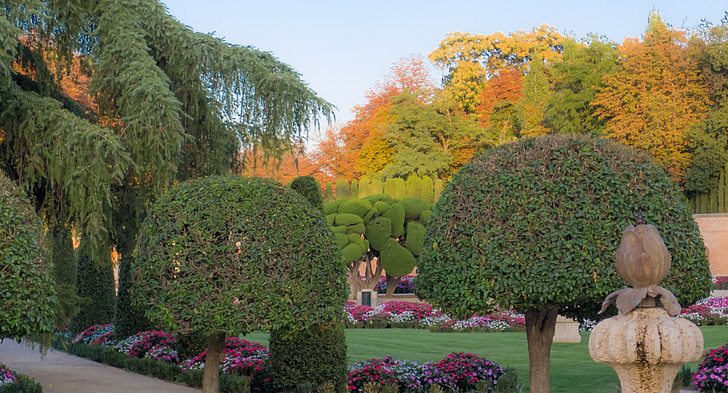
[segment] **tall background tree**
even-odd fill
[[[616,44],[592,35],[580,43],[570,39],[564,40],[563,44],[564,50],[562,58],[551,66],[551,74],[553,79],[552,93],[549,97],[544,121],[546,126],[555,133],[588,134],[604,134],[606,126],[606,120],[595,115],[596,106],[592,105],[596,95],[602,88],[604,76],[617,71],[618,52]]]
[[[688,132],[693,158],[685,176],[685,186],[693,202],[693,208],[697,213],[718,212],[728,212],[728,12],[719,25],[704,24],[696,35],[692,37],[690,43],[700,63],[700,68],[708,84],[709,97],[712,103],[706,118],[695,124]]]
[[[594,104],[599,106],[595,114],[606,120],[606,136],[647,152],[670,174],[675,182],[682,183],[692,155],[688,147],[687,132],[692,125],[705,117],[709,102],[705,80],[700,76],[697,59],[692,57],[683,32],[669,29],[655,10],[650,16],[650,22],[643,40],[629,39],[620,47],[620,59],[619,70],[604,77],[604,87],[595,98]]]
[[[304,141],[309,130],[331,114],[331,105],[315,95],[292,68],[265,52],[229,44],[210,35],[195,33],[168,14],[161,2],[137,0],[53,3],[13,0],[0,9],[0,72],[5,76],[0,83],[0,116],[3,126],[0,148],[0,165],[33,199],[37,210],[56,233],[66,233],[52,238],[66,243],[70,227],[89,245],[92,258],[109,253],[113,245],[121,255],[121,274],[117,328],[119,334],[134,333],[138,322],[123,319],[129,315],[128,270],[133,261],[131,255],[139,225],[150,202],[173,182],[236,170],[245,164],[238,151],[260,149],[275,157]],[[88,114],[75,100],[62,92],[64,69],[78,60],[90,77],[90,94],[97,106]],[[44,55],[54,51],[53,64]]]

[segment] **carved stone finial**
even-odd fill
[[[658,285],[667,275],[671,264],[671,256],[656,228],[647,224],[640,204],[638,210],[636,225],[627,227],[624,232],[621,242],[616,254],[616,272],[633,288],[628,288],[614,292],[605,299],[601,312],[605,311],[610,304],[615,304],[621,314],[628,314],[637,307],[655,307],[658,298],[669,314],[673,316],[678,315],[681,309],[674,295]]]

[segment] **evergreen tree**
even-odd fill
[[[350,190],[349,182],[344,179],[337,179],[335,185],[336,185],[335,190],[335,200],[347,199],[351,197]]]
[[[111,261],[100,261],[96,264],[91,256],[89,244],[82,239],[81,245],[77,250],[77,262],[78,270],[76,284],[77,295],[82,298],[82,304],[79,313],[72,318],[69,327],[74,335],[93,325],[113,323],[115,314],[115,286]]]
[[[326,204],[330,203],[334,201],[334,196],[332,184],[329,182],[327,182],[323,193],[323,203]]]
[[[708,82],[708,89],[712,103],[706,119],[697,123],[689,130],[688,135],[693,156],[692,161],[685,175],[685,184],[692,201],[708,199],[708,203],[702,203],[693,210],[697,213],[723,213],[728,212],[728,146],[728,16],[726,16],[720,25],[714,26],[706,24],[697,36],[693,37],[690,43],[699,57],[702,72]]]
[[[72,225],[82,235],[94,260],[105,260],[112,244],[122,255],[122,272],[128,271],[138,226],[128,220],[110,220],[111,215],[123,216],[132,204],[139,209],[129,220],[138,220],[152,201],[173,182],[206,175],[227,173],[241,166],[239,150],[260,148],[274,157],[305,140],[309,129],[330,116],[332,106],[314,94],[294,70],[269,54],[249,47],[232,45],[210,35],[195,33],[168,14],[160,1],[131,0],[90,2],[75,0],[61,3],[11,0],[0,11],[0,122],[4,126],[0,151],[0,167],[32,197],[42,217],[54,217],[62,210],[72,213],[60,225]],[[88,112],[60,89],[64,70],[79,59],[90,76],[90,95],[97,99]],[[129,310],[125,289],[129,284],[122,273],[120,307]],[[43,54],[50,50],[54,53],[52,65]]]
[[[350,196],[352,199],[356,199],[358,198],[359,190],[359,185],[357,180],[355,179],[354,178],[351,182],[350,189]]]

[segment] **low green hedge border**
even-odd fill
[[[120,352],[100,346],[94,346],[78,343],[71,343],[68,339],[56,338],[52,343],[53,347],[77,356],[118,368],[141,374],[155,377],[164,380],[182,383],[192,387],[198,388],[202,387],[202,383],[204,370],[189,370],[183,372],[179,366],[157,361],[152,359],[132,357]],[[219,379],[219,392],[224,393],[250,393],[250,382],[248,377],[221,373]],[[6,391],[0,390],[1,393]]]

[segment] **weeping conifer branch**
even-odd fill
[[[79,226],[97,250],[104,247],[103,236],[109,226],[107,212],[111,183],[121,181],[123,174],[122,169],[132,164],[117,135],[107,129],[91,124],[63,109],[58,101],[16,88],[0,90],[0,120],[6,132],[6,138],[0,146],[0,155],[5,170],[27,190],[42,187],[49,190],[54,187],[60,187],[69,205],[69,214]]]

